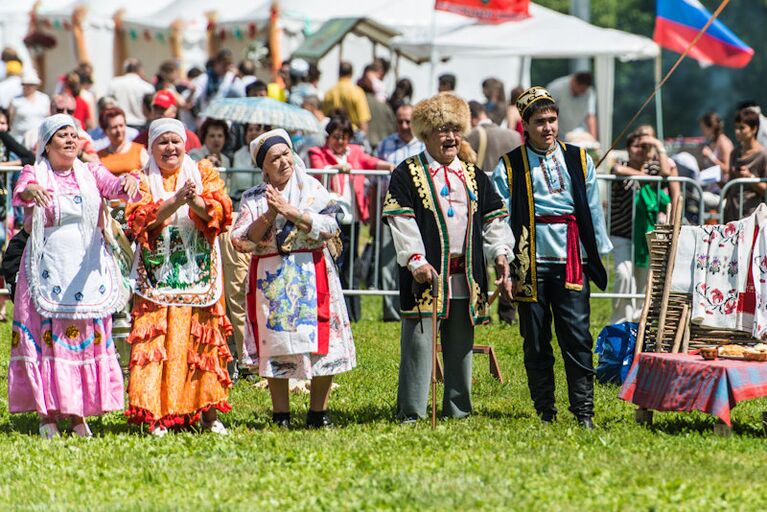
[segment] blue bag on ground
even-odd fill
[[[595,351],[599,355],[596,373],[598,381],[603,384],[610,383],[622,383],[626,377],[633,361],[634,351],[639,324],[631,322],[625,322],[604,327],[598,336]]]

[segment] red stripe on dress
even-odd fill
[[[313,260],[315,268],[317,299],[317,320],[318,346],[317,355],[327,355],[329,348],[330,320],[330,297],[328,271],[325,258],[322,251],[315,251],[313,254]]]

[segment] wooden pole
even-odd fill
[[[123,74],[123,63],[127,58],[128,53],[127,48],[127,35],[124,29],[123,20],[125,9],[120,9],[113,15],[114,27],[113,70],[114,76],[119,76]]]
[[[78,63],[83,62],[90,62],[86,41],[85,40],[83,24],[87,15],[87,6],[83,5],[80,5],[74,9],[72,16],[72,29],[75,45],[76,55]]]

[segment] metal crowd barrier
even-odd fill
[[[761,183],[767,183],[767,178],[737,178],[728,181],[724,186],[721,191],[718,208],[718,222],[723,225],[724,221],[724,210],[726,201],[730,191],[736,187],[738,187],[739,205],[737,218],[742,218],[744,213],[743,209],[744,189],[747,185],[751,185]],[[763,193],[763,202],[767,203],[767,186]]]
[[[703,189],[694,179],[683,177],[631,176],[597,175],[598,182],[603,186],[602,203],[604,207],[608,236],[612,222],[612,183],[618,181],[633,181],[641,184],[650,183],[655,184],[658,195],[663,187],[670,183],[679,183],[682,197],[691,199],[698,207],[698,221],[701,225],[705,220],[704,212]],[[371,204],[374,210],[369,213],[375,228],[371,234],[373,240],[372,277],[371,287],[367,289],[343,289],[345,295],[397,296],[399,292],[395,290],[383,290],[378,288],[380,276],[381,250],[381,216],[385,179],[368,179],[366,185],[366,195],[374,191],[376,200]],[[357,218],[356,197],[351,183],[350,206],[353,219],[349,229],[349,247],[358,250],[360,224]],[[241,168],[219,168],[220,173],[227,184],[231,183],[230,175],[247,174],[251,176],[251,187],[258,183],[261,170]],[[326,188],[329,188],[330,181],[333,177],[344,174],[334,169],[307,169],[307,172],[321,180]],[[21,170],[20,166],[0,166],[0,173],[3,177],[6,206],[10,208],[10,188],[7,182],[9,174]],[[344,269],[346,280],[349,286],[353,287],[355,262],[359,257],[355,250],[351,250],[348,268]],[[591,297],[604,299],[627,298],[643,298],[644,294],[620,294],[609,292],[594,292]],[[389,171],[376,171],[352,170],[348,176],[364,176],[368,178],[385,178],[389,176]],[[733,186],[767,181],[767,179],[748,178],[733,180],[722,189],[722,198]],[[632,194],[632,234],[636,215],[636,207],[634,200],[638,190],[634,186]],[[634,242],[632,238],[631,254],[633,263]],[[610,255],[604,259],[607,266],[610,262]],[[720,220],[722,215],[722,202],[720,201]],[[7,290],[0,290],[0,294],[7,294]]]

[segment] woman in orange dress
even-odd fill
[[[232,206],[223,182],[209,161],[194,163],[185,151],[186,132],[182,123],[174,119],[163,118],[152,122],[149,131],[150,158],[141,181],[142,200],[128,205],[126,211],[129,227],[138,245],[132,276],[135,280],[132,330],[128,341],[131,345],[128,418],[134,423],[149,423],[152,435],[165,436],[168,427],[191,425],[202,419],[202,427],[218,434],[228,433],[217,417],[217,411],[229,412],[228,395],[232,382],[227,371],[227,363],[232,360],[226,340],[233,329],[225,315],[218,236],[231,222]]]
[[[143,145],[127,140],[126,135],[126,124],[124,111],[118,107],[110,107],[103,110],[99,117],[99,124],[110,143],[108,147],[98,152],[99,160],[109,171],[118,176],[144,167],[148,160],[148,154]]]

